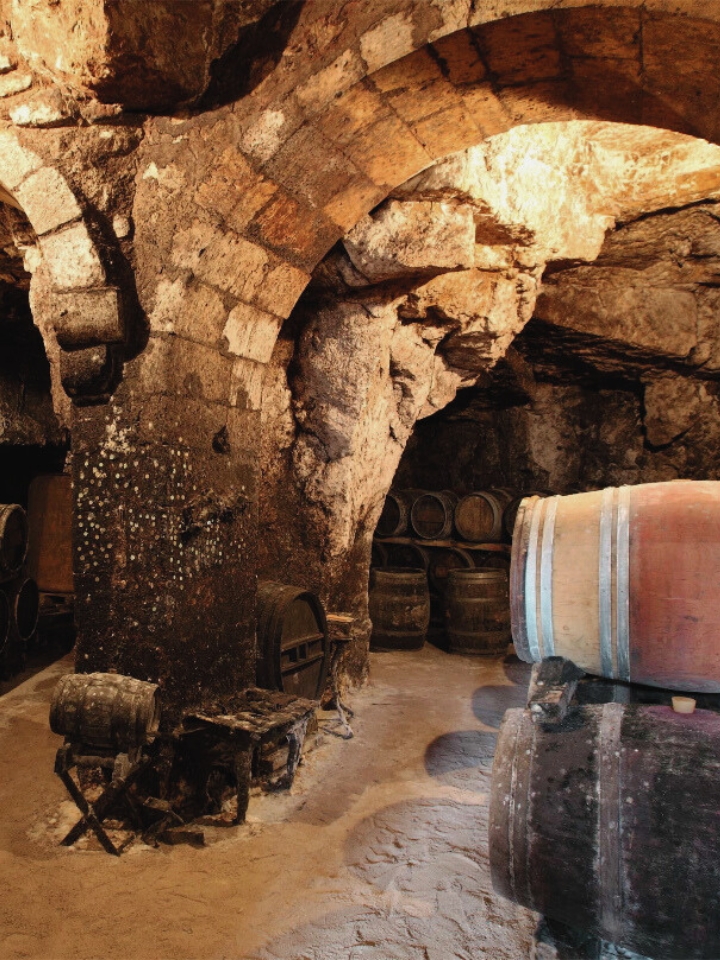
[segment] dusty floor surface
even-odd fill
[[[528,670],[516,661],[484,661],[447,655],[428,645],[422,652],[372,655],[372,683],[352,695],[354,739],[346,742],[330,735],[300,768],[291,794],[254,796],[245,826],[214,831],[206,848],[132,846],[119,860],[90,848],[59,848],[56,843],[77,817],[51,767],[60,741],[48,728],[48,704],[56,679],[71,668],[69,658],[53,665],[0,698],[0,958],[105,960],[277,960],[522,960],[528,956],[536,916],[493,895],[489,875],[486,834],[491,758],[503,710],[523,703]]]

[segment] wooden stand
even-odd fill
[[[100,756],[88,753],[86,748],[81,744],[66,743],[56,753],[55,772],[60,778],[82,814],[81,818],[62,840],[61,845],[70,846],[91,828],[104,849],[118,857],[129,841],[118,847],[111,840],[102,824],[103,819],[117,800],[121,798],[149,763],[150,759],[142,754],[141,750],[109,756]],[[77,767],[112,768],[112,778],[96,801],[90,802],[71,776],[71,770]]]

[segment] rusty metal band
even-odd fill
[[[597,837],[597,853],[598,901],[600,905],[600,914],[599,918],[602,937],[612,942],[621,940],[623,921],[623,869],[620,849],[622,834],[622,756],[621,743],[622,723],[625,707],[617,702],[603,705],[597,731],[598,772],[597,783],[598,800]]]
[[[630,506],[631,488],[623,485],[618,491],[616,552],[617,557],[616,580],[616,599],[615,603],[616,615],[617,659],[617,679],[630,682],[630,614],[629,610],[630,582]]]
[[[613,562],[612,544],[613,524],[613,512],[616,488],[606,488],[602,492],[599,532],[598,575],[599,637],[601,672],[604,677],[614,677],[612,642],[612,584]]]
[[[555,522],[559,499],[558,495],[545,500],[545,517],[543,526],[541,555],[540,578],[540,596],[542,644],[542,652],[544,657],[555,656],[553,617],[553,555]]]
[[[525,573],[525,591],[526,624],[528,645],[531,662],[536,662],[542,659],[539,643],[537,611],[537,582],[538,544],[541,515],[544,508],[544,500],[540,499],[533,504],[530,532],[527,554]]]

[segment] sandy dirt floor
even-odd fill
[[[72,668],[67,657],[0,697],[0,959],[5,960],[211,960],[524,960],[528,955],[537,917],[492,893],[486,838],[491,763],[497,731],[504,709],[523,704],[529,669],[513,660],[487,661],[447,655],[429,645],[418,653],[372,654],[372,681],[349,697],[355,712],[353,740],[344,741],[326,732],[323,744],[305,759],[290,793],[253,796],[246,825],[210,831],[205,848],[133,845],[117,860],[84,839],[71,849],[56,845],[78,816],[53,770],[54,753],[62,741],[50,732],[47,720],[51,693],[58,677]]]

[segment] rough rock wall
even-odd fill
[[[398,484],[453,486],[464,490],[495,485],[524,489],[544,489],[564,493],[613,485],[677,479],[716,479],[720,474],[720,382],[717,371],[720,334],[717,317],[717,281],[720,264],[720,218],[716,204],[702,204],[674,211],[658,213],[633,221],[611,233],[593,265],[560,270],[547,277],[532,321],[514,343],[532,375],[510,385],[497,377],[471,398],[419,426],[398,472]]]

